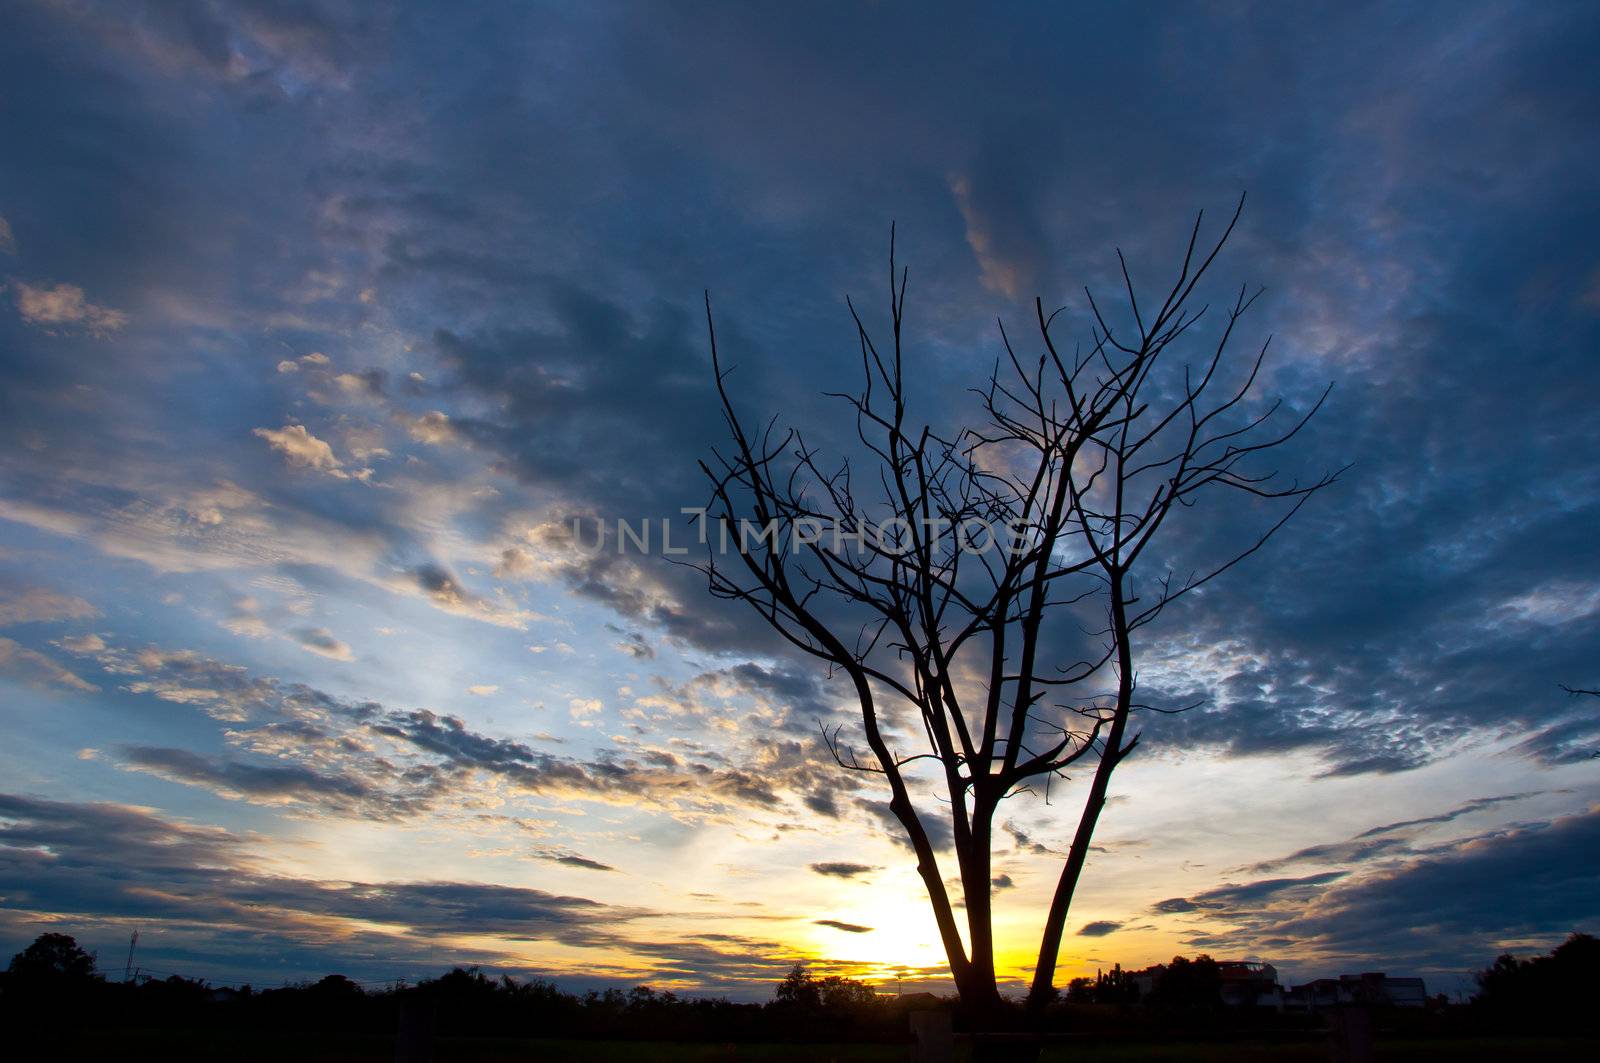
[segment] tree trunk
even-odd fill
[[[990,811],[982,807],[982,797],[976,802],[972,818],[969,851],[961,861],[963,876],[963,890],[969,926],[969,961],[975,986],[985,1005],[999,1006],[1001,1002],[996,986],[992,924],[991,847]]]
[[[1070,850],[1049,910],[1028,1003],[1035,1013],[1053,1000],[1055,971],[1066,918],[1073,894],[1085,863],[1099,815],[1104,805],[1110,777],[1120,759],[1132,746],[1125,750],[1122,745],[1133,694],[1132,654],[1128,641],[1128,625],[1120,575],[1111,581],[1111,619],[1116,640],[1119,677],[1115,715],[1101,754]]]

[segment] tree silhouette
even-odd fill
[[[13,981],[21,984],[66,983],[84,982],[97,978],[95,957],[81,948],[73,936],[57,933],[45,933],[40,935],[20,953],[14,955],[6,971]]]
[[[955,983],[965,1003],[998,1007],[991,926],[992,819],[1000,802],[1081,766],[1091,773],[1078,824],[1046,919],[1030,996],[1049,999],[1065,920],[1114,771],[1140,741],[1129,725],[1135,710],[1179,711],[1136,700],[1135,636],[1174,602],[1196,591],[1260,548],[1335,472],[1306,483],[1279,483],[1257,460],[1293,437],[1322,404],[1283,418],[1281,402],[1256,406],[1250,396],[1267,352],[1266,344],[1235,369],[1225,357],[1238,322],[1259,295],[1241,288],[1192,365],[1179,365],[1173,355],[1198,339],[1205,309],[1193,295],[1237,224],[1244,200],[1210,248],[1200,248],[1201,218],[1196,219],[1177,278],[1156,305],[1142,304],[1119,250],[1126,305],[1116,322],[1086,290],[1087,341],[1071,350],[1057,337],[1057,317],[1036,300],[1036,351],[1020,354],[1001,324],[1003,355],[976,394],[983,423],[944,434],[912,417],[903,339],[908,274],[897,270],[892,231],[889,264],[890,343],[879,345],[851,302],[864,380],[859,391],[838,396],[853,410],[862,476],[848,456],[827,464],[799,430],[748,426],[735,410],[707,296],[706,311],[716,383],[732,446],[700,465],[713,484],[706,525],[709,558],[700,566],[715,596],[746,602],[786,640],[849,678],[871,759],[863,763],[837,729],[822,735],[841,767],[883,776],[891,810],[914,851]],[[1209,493],[1225,491],[1282,505],[1252,538],[1200,570],[1178,576],[1153,546],[1169,519]],[[943,791],[967,918],[964,941],[928,824],[910,789],[925,767]],[[911,753],[896,748],[891,702],[911,707],[923,747]]]
[[[1218,964],[1208,955],[1202,954],[1192,959],[1178,955],[1166,965],[1154,983],[1148,1003],[1159,1009],[1182,1011],[1212,1011],[1220,1006],[1221,976]]]
[[[1520,960],[1509,954],[1500,955],[1491,967],[1476,974],[1479,990],[1474,999],[1475,1007],[1489,1015],[1522,1026],[1533,1024],[1543,1028],[1595,1027],[1592,1003],[1600,989],[1600,941],[1591,935],[1574,932],[1548,955]]]

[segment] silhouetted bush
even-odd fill
[[[1203,954],[1192,960],[1181,956],[1174,957],[1156,980],[1147,1003],[1157,1011],[1187,1013],[1211,1013],[1221,1009],[1221,975],[1217,964],[1211,957]]]
[[[1098,1004],[1127,1005],[1137,1003],[1140,998],[1139,990],[1130,972],[1124,971],[1119,964],[1108,971],[1099,971],[1094,979],[1078,977],[1069,982],[1066,999],[1069,1004]]]
[[[1595,1002],[1600,994],[1600,939],[1576,932],[1548,955],[1520,960],[1508,954],[1500,956],[1493,965],[1477,974],[1479,989],[1473,1003],[1480,1015],[1493,1025],[1504,1028],[1538,1028],[1558,1030],[1600,1030],[1600,1020],[1596,1019]]]

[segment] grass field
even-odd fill
[[[435,1063],[622,1063],[626,1061],[659,1061],[663,1063],[813,1063],[902,1063],[910,1051],[901,1045],[843,1044],[696,1044],[475,1038],[442,1038],[437,1045]],[[35,1048],[37,1055],[13,1057],[59,1060],[103,1060],[246,1061],[291,1060],[295,1063],[393,1063],[393,1041],[386,1037],[341,1036],[316,1038],[235,1033],[132,1031],[95,1031],[54,1039]],[[1194,1061],[1198,1063],[1322,1063],[1329,1057],[1322,1043],[1229,1041],[1218,1043],[1104,1041],[1049,1045],[1042,1059],[1047,1063],[1124,1063],[1128,1061]],[[1550,1038],[1379,1041],[1378,1061],[1445,1063],[1488,1063],[1509,1060],[1550,1061],[1600,1058],[1600,1041]],[[965,1046],[958,1046],[957,1061],[966,1059]]]

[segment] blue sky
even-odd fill
[[[1265,384],[1295,409],[1336,388],[1288,459],[1306,468],[1354,467],[1261,554],[1150,632],[1140,675],[1155,694],[1205,708],[1151,724],[1140,755],[1123,767],[1069,926],[1062,975],[1197,951],[1268,959],[1296,978],[1386,965],[1440,980],[1597,923],[1600,708],[1559,688],[1598,684],[1600,251],[1595,10],[1585,5],[1082,5],[985,11],[884,2],[784,9],[732,6],[220,3],[19,3],[0,18],[0,723],[0,950],[60,928],[114,957],[136,928],[149,967],[259,984],[339,969],[359,978],[417,977],[453,960],[601,981],[757,995],[799,957],[874,977],[938,978],[941,958],[908,855],[886,831],[871,786],[834,769],[814,738],[817,721],[849,722],[849,693],[660,557],[573,554],[563,530],[572,515],[658,519],[705,500],[695,463],[720,436],[699,301],[711,289],[742,404],[829,432],[843,427],[821,394],[856,368],[846,293],[878,311],[890,221],[909,268],[916,387],[935,418],[953,422],[1000,350],[995,318],[1026,323],[1036,293],[1084,328],[1083,287],[1114,284],[1117,246],[1152,285],[1174,267],[1196,211],[1223,216],[1250,194],[1216,284],[1267,286],[1246,326],[1277,353]],[[1072,807],[1018,799],[999,853],[1001,965],[1025,977]],[[1195,512],[1177,553],[1204,557],[1249,533],[1260,515],[1243,506]]]

